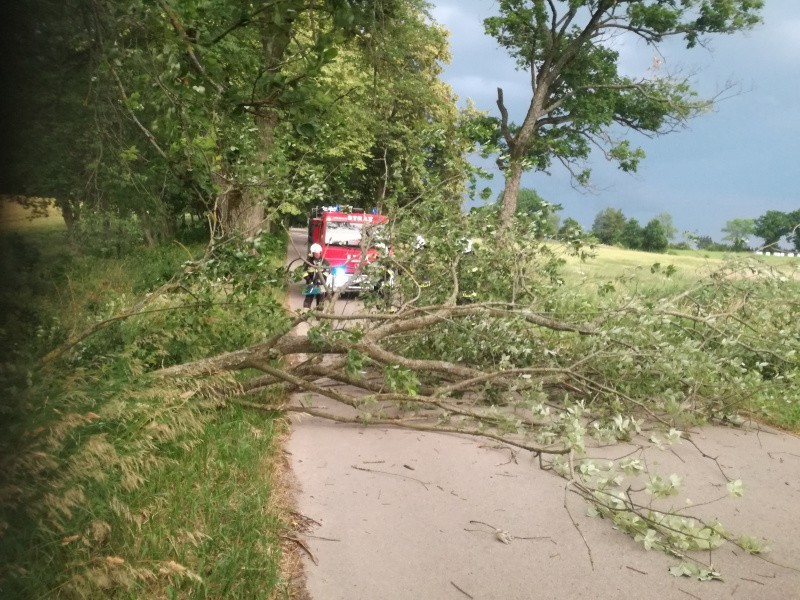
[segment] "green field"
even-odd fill
[[[0,197],[0,230],[20,232],[65,229],[64,221],[58,209],[51,202],[46,211],[46,216],[37,215],[30,210],[7,198]]]
[[[569,283],[600,284],[620,279],[634,282],[641,286],[659,285],[669,282],[670,287],[688,286],[722,267],[728,261],[749,261],[778,269],[787,276],[800,279],[800,257],[761,256],[749,253],[731,253],[685,250],[669,250],[665,255],[601,245],[593,250],[594,257],[583,261],[574,256],[564,255],[565,262],[564,271],[565,278]]]

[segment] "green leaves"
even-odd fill
[[[680,487],[682,483],[682,479],[676,474],[671,474],[667,480],[658,475],[653,476],[646,485],[646,492],[655,498],[664,498],[677,495]]]
[[[683,562],[678,565],[669,568],[670,574],[676,577],[685,577],[696,578],[700,581],[710,581],[715,580],[722,581],[720,573],[709,567],[705,567],[692,563]]]
[[[730,495],[736,497],[742,497],[744,494],[744,488],[743,484],[741,480],[737,479],[728,483],[726,487]]]
[[[750,554],[759,554],[768,552],[769,548],[761,541],[751,536],[743,535],[736,539],[735,544]]]
[[[655,546],[661,546],[660,538],[659,533],[652,529],[647,529],[646,534],[638,534],[634,536],[634,541],[642,543],[645,550],[651,550]]]
[[[345,367],[345,371],[347,375],[355,379],[361,379],[365,365],[368,359],[365,355],[357,351],[350,349],[347,353]]]
[[[384,368],[384,376],[387,388],[394,392],[400,392],[412,396],[417,395],[419,389],[420,383],[415,373],[407,369],[402,368],[397,365],[391,365]]]

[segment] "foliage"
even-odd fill
[[[744,251],[747,247],[747,241],[749,237],[755,233],[755,219],[738,218],[728,221],[722,231],[726,235],[723,239],[731,243],[734,251]]]
[[[80,248],[83,253],[95,256],[120,258],[143,244],[144,236],[140,223],[134,217],[120,217],[113,214],[94,212],[89,212],[73,226],[72,235],[73,240]]]
[[[663,252],[667,250],[669,243],[669,237],[661,220],[653,219],[643,228],[641,235],[641,249],[652,252]]]
[[[245,488],[235,502],[239,516],[230,517],[228,502],[260,451],[264,428],[254,415],[229,408],[238,402],[280,412],[298,410],[329,418],[324,407],[296,407],[284,403],[286,390],[306,390],[353,406],[357,422],[488,436],[537,453],[600,513],[645,547],[680,553],[683,561],[728,542],[758,552],[754,539],[728,533],[718,524],[654,506],[630,492],[629,478],[639,478],[653,501],[671,497],[680,489],[680,475],[652,473],[633,458],[602,466],[583,459],[588,444],[637,439],[644,427],[657,428],[651,443],[665,445],[680,439],[682,426],[710,420],[736,422],[739,410],[776,420],[797,395],[798,322],[790,300],[797,295],[797,279],[754,261],[725,263],[689,286],[674,287],[672,266],[651,265],[657,287],[628,277],[567,287],[561,270],[567,259],[591,263],[592,255],[577,236],[563,246],[539,241],[537,229],[524,219],[515,222],[513,244],[496,246],[497,222],[482,215],[462,215],[455,204],[434,194],[392,219],[395,254],[384,258],[397,270],[396,286],[362,298],[368,309],[349,320],[316,311],[292,316],[268,290],[283,280],[271,259],[286,241],[262,236],[215,244],[205,260],[185,263],[182,276],[151,294],[149,302],[119,321],[106,320],[118,312],[119,298],[97,304],[94,317],[110,325],[67,344],[46,370],[15,379],[36,423],[18,419],[6,441],[25,449],[23,463],[12,457],[4,471],[21,490],[0,518],[8,524],[5,563],[31,568],[35,555],[20,542],[33,532],[69,568],[5,572],[7,589],[48,590],[60,584],[85,594],[102,589],[143,596],[170,586],[177,593],[241,584],[244,595],[255,595],[256,578],[234,578],[234,562],[265,557],[264,551],[229,557],[216,540],[232,534],[252,545],[274,548],[274,533],[262,538],[236,524],[249,523],[258,497]],[[174,483],[175,490],[208,488],[202,517],[190,523],[171,513],[154,490]],[[318,322],[305,337],[292,330],[289,319],[310,319]],[[24,433],[42,423],[55,423],[22,443]],[[321,375],[354,387],[318,386]],[[64,397],[56,416],[44,397]],[[142,535],[131,541],[125,532],[141,521]],[[269,516],[256,511],[270,532],[278,525]],[[194,471],[210,478],[207,484],[190,477]],[[274,574],[274,562],[255,566]],[[210,576],[205,566],[222,565]]]
[[[355,3],[345,0],[296,0],[243,7],[233,0],[133,2],[123,4],[102,0],[35,0],[28,11],[16,8],[19,82],[12,103],[21,113],[20,126],[25,132],[23,151],[14,165],[13,191],[55,196],[69,225],[88,212],[128,222],[134,214],[149,245],[173,240],[176,226],[187,214],[205,221],[216,236],[250,235],[284,216],[304,212],[311,203],[350,200],[356,203],[407,205],[428,187],[443,186],[462,192],[465,162],[452,93],[438,78],[447,49],[445,32],[430,22],[424,2],[413,0]]]
[[[564,221],[558,231],[558,235],[559,239],[566,240],[577,238],[579,239],[585,236],[582,226],[574,218],[568,217]]]
[[[674,228],[671,217],[668,213],[661,213],[642,227],[637,219],[631,218],[627,220],[620,209],[607,208],[596,215],[593,223],[592,232],[602,244],[617,245],[630,249],[638,249],[653,252],[665,252],[669,246],[669,239],[674,236]]]
[[[589,171],[583,168],[595,146],[600,148],[606,158],[616,162],[623,171],[635,171],[644,154],[626,139],[615,138],[616,126],[644,134],[663,133],[673,130],[708,108],[710,102],[698,99],[688,80],[653,70],[639,78],[622,75],[619,69],[619,53],[606,43],[610,35],[630,36],[652,46],[658,53],[660,44],[667,38],[681,36],[688,48],[693,48],[711,34],[733,33],[751,27],[759,21],[758,12],[764,3],[760,0],[728,0],[710,3],[703,0],[687,0],[679,3],[656,0],[612,2],[597,2],[590,0],[543,2],[531,0],[503,0],[498,3],[497,14],[484,20],[485,29],[516,61],[519,69],[530,72],[530,102],[521,125],[510,122],[502,91],[498,89],[499,118],[494,119],[495,133],[484,140],[486,152],[499,155],[498,162],[506,178],[501,224],[508,226],[516,208],[516,195],[522,172],[530,170],[548,171],[554,161],[565,165],[580,184],[588,183]]]
[[[709,236],[705,235],[701,236],[696,234],[690,234],[690,239],[695,245],[698,250],[707,251],[716,251],[723,252],[732,251],[732,247],[722,243],[716,242]]]
[[[641,278],[618,278],[611,282],[586,281],[580,286],[565,286],[561,270],[566,256],[576,255],[588,265],[593,255],[577,239],[564,246],[541,242],[526,219],[517,220],[508,244],[493,245],[499,225],[491,212],[462,215],[434,196],[392,219],[394,254],[384,258],[397,272],[394,287],[361,297],[366,310],[349,318],[312,310],[297,317],[318,321],[306,336],[291,332],[255,347],[160,370],[160,378],[194,377],[223,368],[260,370],[243,389],[270,382],[277,387],[317,393],[355,408],[354,422],[486,436],[543,456],[601,514],[648,549],[659,549],[688,561],[701,561],[701,554],[730,543],[751,551],[750,538],[729,534],[721,524],[653,503],[680,494],[680,474],[659,474],[630,459],[602,467],[586,460],[586,449],[593,439],[600,443],[638,439],[645,427],[654,430],[649,443],[663,448],[681,439],[683,427],[711,421],[737,423],[748,412],[766,420],[782,418],[774,407],[791,404],[798,393],[797,353],[800,333],[792,302],[799,286],[794,271],[780,272],[756,261],[724,262],[689,285],[677,284],[674,265],[651,264],[650,273],[656,284],[643,285]],[[263,406],[342,420],[325,407],[295,407],[269,400]],[[288,360],[282,369],[266,358],[304,354],[306,361]],[[320,376],[341,382],[349,387],[319,386]],[[729,492],[741,494],[742,483],[732,482]],[[634,487],[626,477],[643,478]]]
[[[783,212],[773,210],[769,210],[763,215],[754,220],[753,234],[764,239],[764,243],[763,247],[767,249],[777,249],[777,245],[781,238],[790,234],[795,224],[791,215]]]
[[[619,238],[619,243],[624,247],[631,249],[643,249],[643,229],[637,219],[631,218],[626,221]]]
[[[102,147],[95,133],[92,109],[87,97],[91,66],[92,43],[83,36],[82,6],[72,0],[66,2],[40,0],[11,6],[6,16],[9,24],[4,41],[8,44],[5,86],[4,118],[8,133],[6,144],[11,150],[3,168],[2,192],[33,197],[55,198],[68,226],[77,218],[87,185],[90,192],[94,173],[93,163]]]
[[[543,235],[549,237],[555,234],[558,228],[558,217],[557,212],[563,209],[562,205],[556,204],[550,204],[545,200],[534,190],[523,188],[519,190],[517,201],[517,215],[526,218],[540,222],[539,226]],[[498,202],[502,204],[502,194]]]
[[[677,230],[674,224],[673,219],[671,214],[667,212],[663,212],[656,215],[655,219],[661,226],[668,241],[673,241],[677,234]]]
[[[389,12],[380,19],[379,27],[341,44],[336,59],[325,66],[320,75],[319,86],[302,111],[314,126],[314,135],[298,136],[292,130],[279,130],[283,150],[274,172],[280,194],[290,190],[295,197],[285,199],[304,209],[311,201],[319,204],[344,202],[367,208],[377,206],[383,210],[412,203],[429,190],[442,187],[456,194],[462,192],[465,167],[463,142],[457,129],[457,114],[449,88],[438,80],[442,61],[448,58],[445,32],[426,21],[423,4],[417,2],[395,2],[382,5]]]
[[[516,216],[538,231],[539,237],[552,237],[558,231],[558,211],[562,210],[562,206],[558,204],[552,204],[543,199],[535,190],[524,188],[519,191]],[[502,192],[497,201],[472,209],[473,214],[481,214],[496,219],[502,205]]]
[[[620,209],[607,208],[599,212],[595,217],[592,227],[592,232],[601,243],[612,245],[619,243],[626,223],[625,217]]]

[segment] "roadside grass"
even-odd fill
[[[140,248],[121,258],[88,257],[70,245],[62,225],[32,226],[28,221],[3,229],[2,333],[6,341],[0,362],[0,417],[0,598],[288,598],[288,584],[280,577],[281,533],[286,528],[285,509],[275,498],[274,471],[285,423],[280,417],[225,404],[217,388],[188,381],[167,384],[151,381],[146,373],[164,363],[186,360],[264,338],[281,325],[274,308],[282,290],[265,288],[248,299],[215,306],[213,294],[196,303],[199,285],[160,301],[156,312],[117,322],[88,338],[62,359],[42,367],[40,357],[67,337],[133,304],[169,279],[188,257],[185,247]],[[267,245],[265,263],[282,264],[285,239]],[[199,254],[203,248],[193,245],[187,252]],[[220,387],[234,382],[216,381]]]

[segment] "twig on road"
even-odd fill
[[[648,575],[648,573],[630,566],[627,566],[626,564],[626,568],[635,572],[639,573],[643,575]]]
[[[574,482],[572,480],[567,482],[564,489],[564,498],[563,505],[573,525],[580,535],[586,547],[591,567],[594,572],[594,563],[591,549],[585,536],[577,523],[573,517],[567,503],[567,491],[570,485]],[[575,472],[571,467],[571,473]]]
[[[460,592],[466,596],[471,599],[474,599],[474,597],[461,588],[456,584],[452,581],[451,580],[451,585],[452,585]]]
[[[355,465],[351,465],[351,468],[361,471],[390,475],[407,479],[418,482],[428,491],[428,485],[427,483],[413,477],[407,476],[402,474],[361,467]]]
[[[313,535],[305,533],[301,535],[311,538],[325,541],[336,542],[341,542],[341,540],[339,539]]]
[[[532,540],[545,539],[550,540],[553,544],[557,543],[549,536],[528,536],[526,537],[514,535],[502,529],[493,526],[485,522],[476,520],[470,520],[470,523],[483,525],[494,530],[495,535],[498,540],[506,544],[510,544],[511,541],[516,540]],[[465,529],[465,531],[481,531],[476,529]]]

